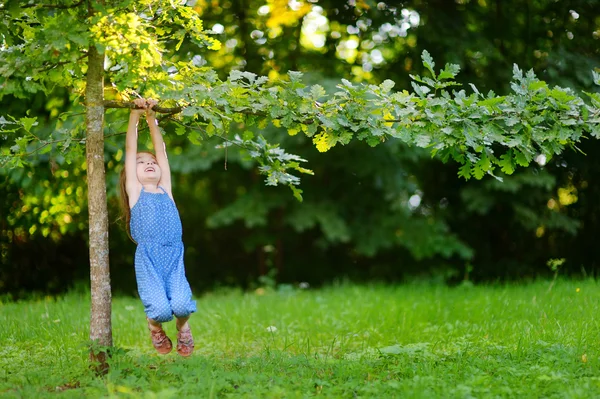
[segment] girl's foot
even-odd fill
[[[188,357],[192,354],[194,347],[194,343],[192,334],[189,326],[187,326],[178,331],[177,338],[177,350],[178,354],[184,357]]]
[[[148,322],[148,327],[151,333],[151,338],[153,345],[159,354],[167,354],[171,352],[172,348],[172,341],[170,340],[161,326],[155,326]]]

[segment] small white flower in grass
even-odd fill
[[[302,289],[308,289],[310,286],[308,282],[302,282],[300,283],[299,284],[299,288]]]
[[[135,310],[135,307],[130,305],[129,305],[124,308],[128,311],[132,311]]]
[[[270,326],[265,329],[269,332],[276,332],[277,330],[278,329],[274,326]]]

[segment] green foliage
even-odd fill
[[[379,85],[355,85],[343,79],[336,92],[328,99],[317,102],[324,94],[321,87],[309,88],[300,83],[298,73],[289,74],[289,80],[269,89],[261,88],[263,81],[255,85],[253,74],[236,73],[224,85],[235,85],[232,90],[220,88],[217,92],[222,103],[221,93],[229,92],[237,96],[234,107],[225,106],[225,111],[262,113],[266,107],[271,110],[269,116],[291,132],[304,131],[314,142],[319,151],[327,151],[338,143],[346,144],[354,137],[374,146],[390,137],[400,139],[408,144],[431,148],[434,154],[439,152],[445,160],[449,156],[469,167],[461,169],[461,176],[481,178],[487,173],[493,174],[494,166],[498,165],[511,174],[516,165],[528,166],[534,156],[542,154],[548,158],[561,153],[566,146],[574,146],[585,133],[596,132],[598,121],[580,116],[599,113],[598,106],[586,104],[569,89],[549,88],[546,83],[538,80],[531,71],[524,75],[515,65],[512,86],[514,94],[500,97],[491,92],[485,97],[473,86],[475,93],[468,95],[463,90],[449,94],[444,88],[455,83],[451,80],[458,71],[458,66],[448,65],[437,77],[433,70],[434,64],[427,52],[423,52],[424,64],[431,72],[434,79],[412,76],[414,81],[425,85],[413,84],[416,95],[405,92],[389,95],[390,81]],[[234,83],[251,76],[241,91]],[[220,103],[213,97],[213,102],[217,107]],[[209,88],[200,88],[207,93]]]
[[[113,325],[115,340],[108,374],[103,378],[96,377],[89,366],[87,333],[89,313],[89,295],[74,293],[58,298],[42,298],[14,303],[4,299],[0,306],[0,339],[5,347],[0,361],[0,391],[3,397],[45,397],[57,395],[70,397],[145,396],[170,397],[203,397],[232,396],[273,398],[319,396],[334,397],[410,397],[439,398],[473,396],[478,397],[528,397],[532,395],[592,398],[600,394],[596,378],[600,369],[594,304],[598,299],[598,285],[594,280],[568,281],[558,279],[551,293],[547,291],[548,281],[540,281],[533,284],[447,287],[423,283],[406,284],[400,287],[340,285],[314,291],[287,286],[261,288],[253,292],[224,291],[213,292],[198,299],[198,313],[189,319],[196,341],[195,355],[185,360],[174,353],[158,356],[152,348],[139,299],[114,297]],[[174,338],[175,328],[172,322],[164,325],[168,334]]]
[[[78,5],[45,13],[43,6],[23,7],[8,20],[9,31],[3,33],[6,49],[1,54],[0,82],[5,88],[4,93],[20,97],[40,90],[48,93],[56,86],[63,86],[81,94],[85,76],[85,51],[88,45],[94,45],[107,54],[107,77],[117,98],[126,99],[132,95],[158,96],[167,102],[171,101],[183,109],[178,121],[189,128],[176,133],[186,133],[192,143],[200,144],[203,133],[209,137],[227,132],[231,123],[263,126],[269,122],[286,129],[290,135],[301,131],[311,138],[318,151],[325,152],[338,144],[345,145],[356,138],[373,147],[393,137],[413,146],[428,148],[444,160],[453,159],[462,164],[459,176],[481,179],[487,174],[494,175],[496,166],[509,175],[518,166],[528,166],[534,157],[541,154],[549,158],[576,144],[586,134],[597,135],[600,109],[593,95],[591,104],[586,104],[573,90],[548,86],[531,72],[523,73],[516,65],[513,70],[512,93],[500,98],[490,91],[486,97],[472,84],[473,94],[467,94],[464,90],[449,92],[447,88],[459,85],[455,80],[460,67],[449,63],[437,74],[433,59],[427,50],[422,53],[423,65],[432,77],[411,76],[414,93],[390,91],[395,84],[388,79],[379,85],[353,83],[343,78],[335,92],[329,95],[321,85],[305,86],[300,72],[289,72],[286,78],[272,82],[251,72],[233,70],[226,81],[220,81],[213,69],[197,66],[193,59],[169,61],[168,54],[176,54],[187,35],[196,46],[219,50],[220,44],[205,34],[197,12],[191,7],[164,0],[159,2],[129,1],[116,8],[109,1],[105,6],[97,5],[89,19],[83,18],[88,10]],[[255,138],[227,140],[224,145],[236,144],[245,148],[248,155],[258,163],[268,185],[298,185],[300,180],[289,172],[311,173],[298,165],[304,159],[287,153],[278,144],[271,144],[262,136]],[[0,164],[9,167],[21,166],[29,153],[62,149],[48,144],[64,141],[62,152],[77,144],[71,137],[38,138],[30,131],[35,119],[17,120],[2,119],[1,132],[14,137],[2,148]],[[300,199],[300,190],[293,188],[294,195]]]
[[[416,95],[405,92],[390,93],[391,82],[387,81],[379,85],[355,85],[345,79],[330,98],[323,100],[325,92],[320,85],[308,87],[301,82],[299,73],[289,73],[289,80],[266,86],[267,79],[248,72],[232,71],[227,81],[220,82],[213,72],[182,63],[177,85],[159,86],[154,89],[163,99],[177,101],[183,108],[180,122],[187,127],[191,141],[199,143],[198,128],[210,137],[227,131],[230,123],[239,121],[249,127],[270,121],[287,129],[291,135],[300,130],[312,138],[317,150],[324,152],[338,144],[346,144],[354,138],[373,146],[393,137],[412,145],[431,148],[432,154],[440,154],[444,160],[450,157],[463,164],[459,174],[465,178],[473,176],[480,180],[486,174],[493,174],[496,164],[507,174],[513,173],[516,166],[528,166],[534,156],[541,154],[549,158],[561,153],[566,146],[574,146],[585,133],[594,134],[598,127],[598,118],[583,118],[582,113],[597,115],[600,109],[596,104],[588,105],[569,89],[551,88],[536,78],[531,71],[525,74],[515,66],[512,87],[515,94],[498,97],[492,92],[485,97],[477,91],[468,96],[463,90],[451,94],[445,90],[458,68],[449,64],[437,77],[432,73],[433,79],[413,76],[415,90]],[[298,164],[304,160],[288,153],[260,137],[228,140],[225,145],[236,144],[246,149],[249,156],[257,161],[268,185],[296,185],[300,180],[288,173],[288,169],[305,172]],[[31,139],[21,136],[4,159],[5,164],[11,160],[10,155],[20,160]],[[424,55],[424,64],[432,68],[431,60]],[[30,124],[23,123],[23,129],[31,128]]]

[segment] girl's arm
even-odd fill
[[[146,119],[148,124],[157,162],[161,170],[161,178],[159,184],[162,187],[173,200],[170,168],[167,155],[166,148],[162,135],[159,129],[155,111],[152,110],[152,107],[157,104],[157,100],[148,100],[148,106],[146,115]]]
[[[137,153],[138,141],[137,126],[141,115],[146,112],[145,106],[137,103],[140,100],[135,100],[136,105],[142,107],[142,109],[131,109],[130,116],[126,136],[125,161],[125,167],[126,189],[129,199],[129,205],[131,209],[138,201],[141,190],[141,184],[137,177]]]

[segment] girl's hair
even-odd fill
[[[130,226],[131,210],[129,204],[129,197],[127,193],[126,186],[126,169],[124,166],[121,171],[119,179],[120,195],[121,220],[125,221],[125,228],[128,236],[131,240],[135,242],[132,237],[130,231]]]
[[[119,181],[120,195],[121,218],[125,223],[125,228],[128,236],[134,243],[135,241],[131,235],[130,227],[131,211],[129,203],[129,197],[127,193],[126,184],[126,169],[124,166],[121,171]],[[147,151],[138,151],[136,156],[142,153],[146,153],[151,155],[155,158],[157,157],[151,152]],[[137,159],[136,162],[137,165]]]

